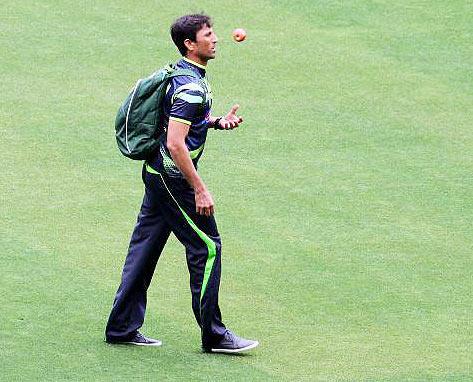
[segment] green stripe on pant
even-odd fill
[[[207,247],[208,251],[208,256],[205,267],[200,297],[201,303],[205,293],[215,259],[216,255],[216,246],[214,241],[210,238],[201,230],[197,226],[182,208],[172,194],[167,185],[162,175],[146,163],[146,168],[148,172],[159,175],[165,187],[169,194],[176,204],[181,212],[188,223],[201,239],[203,240]]]

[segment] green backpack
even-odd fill
[[[168,65],[145,78],[138,80],[128,96],[119,108],[115,123],[116,138],[118,147],[122,154],[129,158],[136,160],[144,160],[149,158],[157,149],[160,142],[160,138],[165,131],[164,126],[160,126],[159,122],[163,113],[162,104],[166,91],[167,86],[171,78],[178,76],[191,76],[198,79],[196,74],[190,69],[176,69],[172,65]]]

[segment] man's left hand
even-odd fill
[[[233,129],[239,126],[239,124],[243,122],[243,118],[239,115],[238,117],[236,113],[240,105],[236,104],[234,105],[233,105],[231,109],[227,115],[220,119],[219,123],[219,127],[222,129],[227,130]]]

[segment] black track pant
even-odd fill
[[[209,348],[221,339],[225,331],[218,303],[218,297],[221,269],[221,243],[214,216],[208,217],[196,214],[194,193],[186,181],[172,179],[157,173],[149,167],[143,166],[143,179],[145,186],[145,195],[131,239],[128,254],[126,258],[121,281],[106,328],[106,340],[125,340],[131,338],[143,324],[147,300],[146,296],[158,259],[171,232],[175,234],[179,241],[185,246],[187,262],[190,275],[190,286],[192,294],[192,306],[195,317],[201,329],[203,347]]]

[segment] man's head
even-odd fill
[[[173,41],[182,55],[200,63],[206,64],[209,59],[215,58],[217,38],[212,28],[212,21],[210,17],[203,14],[194,14],[192,15],[186,15],[181,17],[174,22],[171,27],[171,36]]]

